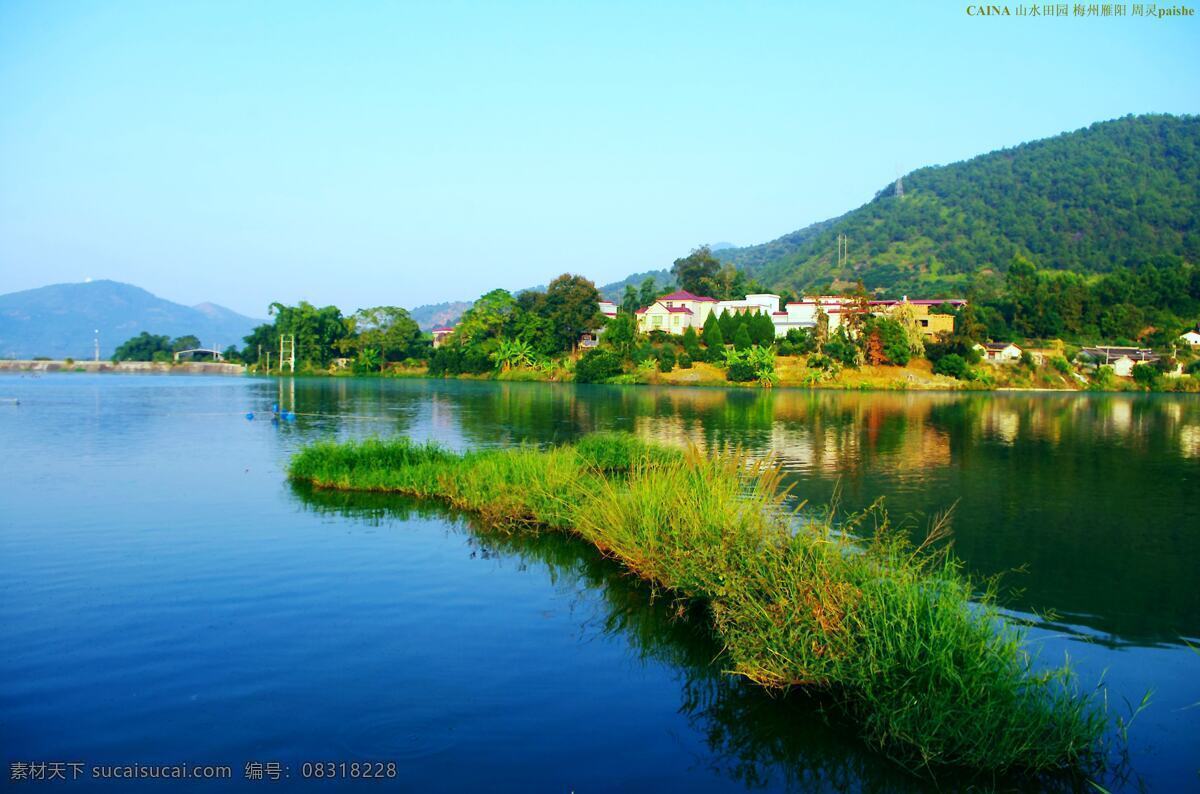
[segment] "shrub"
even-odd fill
[[[951,353],[942,356],[934,363],[933,370],[935,374],[945,375],[962,380],[969,380],[970,368],[966,361],[959,355],[955,353]]]
[[[1132,369],[1132,377],[1134,381],[1140,385],[1148,387],[1153,387],[1157,379],[1159,374],[1152,366],[1138,363],[1134,365]]]
[[[1035,366],[1035,361],[1031,352],[1027,350],[1022,350],[1020,357],[1020,364],[1029,369],[1033,369]]]
[[[693,359],[686,351],[678,356],[678,366],[682,369],[691,369],[693,364]]]
[[[790,357],[795,355],[796,353],[795,349],[792,343],[785,338],[785,339],[779,342],[777,350],[778,350],[778,355]]]
[[[673,348],[669,347],[664,347],[658,353],[658,367],[661,373],[668,373],[674,369],[676,362],[676,357]]]
[[[593,349],[584,354],[580,359],[575,369],[575,381],[579,383],[594,383],[602,381],[620,374],[622,370],[622,362],[620,356],[612,351],[597,349]]]
[[[756,380],[758,378],[754,364],[747,360],[739,358],[735,360],[729,365],[726,375],[727,380],[734,382],[748,382]]]
[[[1064,375],[1070,371],[1070,365],[1066,358],[1059,356],[1051,359],[1051,364],[1055,370]]]

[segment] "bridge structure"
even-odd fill
[[[209,348],[201,347],[183,350],[174,353],[174,361],[189,361],[193,360],[199,356],[210,356],[213,361],[219,362],[224,361],[224,357],[221,351],[215,347]]]

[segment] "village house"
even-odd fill
[[[1179,339],[1193,348],[1200,348],[1200,330],[1192,329],[1179,336]]]
[[[826,315],[830,332],[839,328],[848,313],[855,310],[855,299],[850,297],[824,295],[807,298],[781,306],[780,295],[765,293],[747,294],[744,299],[719,301],[680,290],[659,298],[653,305],[637,310],[638,330],[644,333],[659,330],[678,335],[683,334],[689,326],[699,333],[710,314],[720,316],[726,313],[768,315],[774,323],[776,338],[783,338],[790,329],[811,329],[817,326],[819,313]],[[954,330],[954,315],[931,313],[932,308],[939,305],[964,306],[966,301],[959,298],[912,300],[905,297],[899,300],[868,301],[870,313],[889,317],[901,306],[910,307],[922,335],[931,337]]]
[[[957,298],[939,299],[922,299],[910,300],[905,296],[900,300],[882,300],[870,301],[871,313],[889,316],[900,306],[910,307],[922,336],[933,338],[942,333],[953,333],[955,316],[948,314],[932,313],[931,309],[936,306],[947,305],[958,308],[967,305],[967,300]]]
[[[1022,349],[1015,344],[1003,342],[986,342],[973,344],[973,349],[980,351],[984,360],[990,363],[1012,363],[1020,360]]]
[[[663,331],[676,335],[681,335],[690,327],[695,329],[697,333],[701,332],[705,321],[718,302],[710,297],[698,296],[684,290],[679,290],[656,299],[654,304],[637,310],[638,330],[643,333],[654,331]]]
[[[447,338],[453,333],[455,329],[449,326],[438,326],[431,330],[433,341],[433,347],[437,348],[444,344]]]
[[[1120,377],[1131,377],[1133,368],[1136,364],[1152,364],[1159,360],[1159,356],[1149,349],[1126,347],[1101,346],[1084,348],[1079,352],[1081,356],[1091,361],[1097,366],[1110,366],[1115,374]]]

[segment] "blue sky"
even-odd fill
[[[669,263],[701,242],[759,243],[862,204],[901,170],[948,162],[1133,112],[1200,112],[1200,19],[968,17],[965,3],[435,2],[58,2],[2,0],[0,21],[0,292],[92,277],[132,282],[180,303],[211,300],[260,317],[271,300],[334,303],[346,310],[377,304],[415,305],[534,285],[571,270],[603,283]]]

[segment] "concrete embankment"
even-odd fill
[[[121,362],[99,361],[35,360],[0,360],[0,372],[65,372],[149,374],[205,374],[238,375],[244,374],[245,366],[238,364],[211,362],[189,362],[176,364],[163,362]]]

